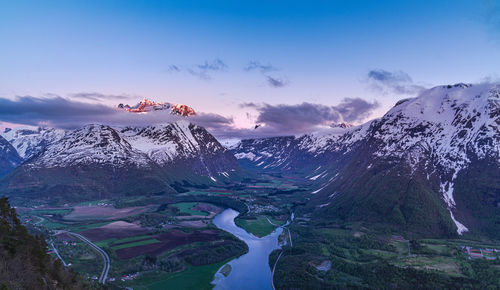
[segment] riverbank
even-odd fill
[[[268,263],[269,255],[273,250],[280,248],[278,238],[284,228],[278,227],[270,234],[260,238],[254,235],[249,233],[235,224],[235,219],[240,213],[231,209],[226,209],[215,217],[213,221],[214,225],[220,229],[232,234],[240,239],[247,244],[249,248],[249,252],[233,260],[228,263],[232,269],[231,273],[226,277],[218,271],[212,284],[215,285],[214,289],[272,289],[271,282],[272,273]]]

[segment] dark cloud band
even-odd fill
[[[233,118],[211,113],[200,113],[186,119],[206,128],[214,135],[220,137],[231,137],[242,138],[286,135],[307,133],[324,126],[339,122],[358,122],[369,116],[374,109],[378,107],[377,101],[371,103],[359,98],[346,98],[338,106],[327,106],[319,104],[304,103],[296,105],[278,105],[247,103],[239,105],[243,108],[250,108],[256,111],[256,123],[265,125],[256,130],[252,128],[245,129],[235,128]],[[100,104],[80,102],[58,96],[47,98],[40,98],[29,96],[22,96],[13,100],[0,97],[0,121],[11,123],[31,125],[38,125],[68,129],[74,129],[90,123],[97,123],[115,126],[144,126],[177,121],[186,118],[181,116],[171,115],[165,111],[161,111],[144,114],[135,114]]]

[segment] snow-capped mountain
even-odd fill
[[[4,138],[0,136],[0,178],[11,171],[21,163],[22,159],[17,153],[13,146]]]
[[[50,142],[56,142],[65,135],[65,130],[28,126],[26,127],[18,127],[13,129],[9,128],[5,129],[0,135],[6,139],[16,150],[20,157],[26,160],[39,153]]]
[[[333,219],[397,224],[400,229],[413,231],[429,235],[441,235],[464,234],[469,230],[496,235],[500,232],[500,117],[500,86],[490,84],[472,85],[458,84],[451,86],[441,86],[425,91],[415,98],[402,100],[381,118],[359,126],[345,129],[334,134],[311,134],[291,139],[291,145],[277,149],[273,143],[259,148],[258,144],[266,144],[267,139],[244,141],[233,148],[237,158],[256,165],[266,160],[261,152],[296,152],[288,155],[272,154],[268,168],[276,164],[295,164],[295,168],[312,164],[317,167],[305,175],[309,180],[317,182],[317,189],[313,191],[310,206],[320,210],[314,211],[321,217],[329,216]],[[294,156],[303,156],[298,161]]]
[[[121,135],[128,140],[133,147],[147,155],[153,161],[163,167],[168,166],[172,166],[172,164],[185,165],[189,164],[196,173],[208,176],[213,180],[221,179],[227,181],[231,172],[235,171],[238,165],[233,155],[223,146],[209,133],[203,128],[194,124],[184,121],[179,121],[174,123],[155,126],[149,126],[141,128],[133,128],[129,127],[121,129]]]
[[[143,99],[142,101],[133,106],[121,104],[118,105],[118,108],[125,110],[132,113],[145,113],[155,111],[170,111],[171,114],[184,116],[186,117],[196,115],[196,113],[193,108],[183,104],[176,104],[165,102],[157,102],[147,99]]]
[[[378,145],[372,154],[374,160],[381,158],[386,160],[392,158],[404,159],[414,172],[420,167],[429,174],[437,171],[440,181],[440,190],[459,234],[469,229],[454,218],[453,211],[456,205],[453,194],[455,181],[459,172],[469,166],[473,161],[488,158],[500,164],[500,87],[488,85],[475,85],[458,84],[453,86],[436,87],[425,92],[417,98],[402,101],[385,115],[370,132],[371,142]]]
[[[73,166],[109,164],[118,167],[133,165],[139,167],[146,167],[150,162],[146,155],[134,148],[114,129],[108,126],[91,124],[87,125],[80,129],[68,132],[56,142],[48,142],[48,144],[36,158],[27,162],[29,166],[40,168],[65,167]]]
[[[23,164],[1,183],[5,191],[20,191],[20,187],[29,192],[53,190],[59,186],[65,190],[69,187],[75,187],[84,191],[81,187],[91,184],[104,192],[119,192],[118,188],[122,188],[124,183],[133,184],[126,191],[133,189],[137,191],[172,191],[171,184],[205,184],[217,182],[226,182],[237,174],[238,164],[234,156],[203,128],[183,120],[174,123],[156,126],[141,127],[113,128],[109,126],[92,124],[76,130],[54,131],[47,129],[33,130],[29,132],[12,130],[5,133],[10,135],[12,144],[16,144],[26,158]],[[139,186],[146,179],[150,180],[147,185]],[[51,184],[45,184],[44,175]],[[36,190],[30,187],[35,186]]]
[[[251,139],[243,140],[229,148],[241,164],[250,169],[256,170],[285,171],[288,173],[309,173],[320,166],[327,164],[339,154],[343,154],[351,149],[351,145],[363,138],[370,123],[364,125],[355,127],[335,127],[319,132],[315,132],[297,137],[293,136],[274,137],[257,139]]]

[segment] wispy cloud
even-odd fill
[[[135,98],[137,98],[137,96],[127,95],[117,95],[105,94],[94,92],[90,93],[82,93],[70,94],[71,98],[73,98],[85,100],[97,101],[116,100],[125,100]]]
[[[179,65],[175,65],[171,64],[173,65],[169,65],[167,69],[168,72],[180,72],[182,71],[181,67],[177,66]]]
[[[392,72],[381,69],[375,69],[368,72],[367,77],[369,83],[372,88],[386,94],[391,93],[409,95],[415,95],[426,89],[424,86],[414,83],[412,79],[406,72],[402,71],[394,71]]]
[[[279,71],[279,69],[271,64],[264,64],[258,61],[254,60],[249,62],[243,69],[243,70],[247,72],[257,71],[263,75],[268,85],[273,88],[281,88],[289,84],[289,80],[284,77],[280,77],[272,76],[268,73]]]
[[[288,80],[279,78],[275,78],[270,76],[267,76],[266,78],[268,85],[274,88],[280,88],[285,86],[288,84]]]
[[[243,70],[248,72],[253,71],[258,71],[264,74],[264,73],[268,73],[274,71],[278,71],[279,69],[268,63],[269,64],[262,64],[261,62],[257,61],[250,61],[243,69]]]
[[[229,67],[224,61],[218,58],[209,61],[208,60],[200,64],[185,66],[178,65],[174,64],[169,65],[167,69],[168,72],[177,73],[186,72],[191,75],[199,78],[205,80],[210,80],[213,73],[227,71]]]

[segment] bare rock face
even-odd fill
[[[188,116],[196,115],[194,109],[186,105],[182,104],[176,104],[165,102],[156,102],[148,99],[144,99],[134,106],[119,104],[118,108],[134,113],[146,113],[154,111],[164,111],[162,110],[170,111],[171,114],[179,115],[187,117]]]
[[[18,154],[14,147],[4,138],[0,136],[0,177],[2,177],[6,174],[10,172],[15,168],[22,162],[22,158]]]

